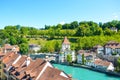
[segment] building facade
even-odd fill
[[[63,41],[61,50],[59,56],[59,62],[67,62],[67,55],[70,54],[72,58],[72,61],[75,61],[76,57],[75,55],[75,51],[71,50],[70,47],[70,43],[68,39],[67,38],[66,36]]]
[[[93,51],[98,54],[104,54],[104,47],[100,45],[97,45],[93,47]]]
[[[99,70],[105,71],[109,70],[107,71],[114,71],[114,65],[110,62],[104,60],[98,59],[96,59],[93,64],[92,67],[93,67]]]
[[[104,45],[105,55],[116,55],[116,54],[120,55],[120,43],[113,41],[111,41],[109,42]]]
[[[2,52],[5,53],[13,51],[15,52],[19,52],[19,48],[18,45],[16,45],[4,44],[4,46],[2,48]]]
[[[84,59],[85,63],[84,61],[85,65],[90,66],[91,66],[91,64],[94,60],[94,58],[92,54],[92,53],[87,52],[83,50],[79,50],[78,52],[77,59],[77,63],[82,64],[83,64],[83,63],[82,59],[83,60],[82,56],[84,55]]]

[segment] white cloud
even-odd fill
[[[119,14],[120,16],[120,13],[114,13],[113,12],[112,17],[114,20],[119,20],[120,18]]]
[[[66,23],[63,21],[59,23],[62,25]]]
[[[118,15],[113,16],[116,18],[114,19],[118,19],[119,18]]]

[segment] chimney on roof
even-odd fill
[[[26,61],[26,65],[27,67],[30,63],[30,57],[27,57]]]

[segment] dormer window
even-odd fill
[[[16,72],[15,75],[18,76],[21,74],[18,72]]]

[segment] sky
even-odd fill
[[[3,28],[8,25],[17,25],[33,27],[38,28],[44,28],[45,25],[56,25],[60,23],[62,24],[67,23],[69,23],[75,21],[79,21],[77,22],[84,21],[93,21],[98,23],[99,22],[106,22],[114,20],[120,20],[120,0],[0,0],[0,28]]]

